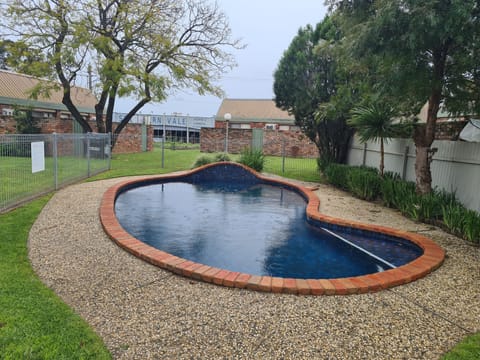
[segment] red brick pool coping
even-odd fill
[[[241,288],[267,292],[312,295],[334,295],[357,294],[377,291],[408,283],[423,277],[439,267],[443,262],[445,255],[444,250],[431,240],[418,234],[397,230],[391,228],[341,219],[321,214],[318,210],[320,201],[311,189],[282,180],[274,179],[262,175],[245,166],[234,163],[227,163],[242,167],[260,179],[272,183],[279,184],[298,189],[308,200],[307,209],[307,217],[319,221],[376,232],[409,240],[423,249],[423,255],[412,261],[402,266],[382,272],[354,277],[331,279],[300,279],[250,275],[209,266],[187,260],[157,249],[137,239],[123,229],[116,217],[114,208],[117,195],[121,192],[122,188],[147,181],[170,180],[183,177],[223,163],[215,163],[203,166],[190,171],[154,176],[148,176],[125,181],[111,187],[105,192],[101,202],[100,211],[100,219],[105,232],[116,244],[132,254],[152,264],[168,270],[179,275],[223,286]]]

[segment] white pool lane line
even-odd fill
[[[331,235],[345,242],[351,246],[361,251],[371,257],[372,257],[386,265],[392,268],[396,268],[398,267],[385,260],[372,253],[361,247],[353,243],[341,236],[327,229],[322,227],[321,229],[322,229]]]

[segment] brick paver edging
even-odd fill
[[[310,219],[376,232],[409,240],[423,249],[423,255],[412,261],[402,266],[382,272],[354,277],[331,279],[299,279],[252,275],[213,267],[184,259],[154,248],[135,238],[122,228],[116,217],[114,209],[116,197],[125,187],[129,187],[146,182],[161,180],[170,180],[183,177],[223,163],[216,163],[203,166],[193,170],[178,173],[144,177],[139,179],[124,181],[108,189],[103,196],[100,208],[100,219],[103,227],[108,236],[118,245],[134,255],[150,263],[178,274],[187,277],[229,287],[246,288],[258,291],[312,295],[337,295],[373,292],[411,282],[423,277],[439,267],[443,262],[445,255],[444,250],[431,240],[421,235],[397,230],[391,228],[361,223],[332,217],[320,214],[318,210],[320,203],[318,198],[311,189],[282,180],[272,179],[264,176],[245,166],[234,163],[228,163],[234,166],[240,166],[267,183],[284,185],[298,190],[308,201],[306,212]]]

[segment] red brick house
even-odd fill
[[[41,80],[31,76],[4,70],[0,70],[0,134],[16,133],[16,123],[13,115],[15,109],[27,109],[32,111],[32,116],[37,119],[42,133],[81,133],[82,129],[62,103],[63,91],[60,86],[51,90],[48,97],[40,94],[36,99],[31,98],[30,93],[33,88],[38,85]],[[94,107],[97,101],[94,94],[88,89],[73,85],[71,99],[84,117],[91,121],[92,128],[95,128],[95,112]],[[132,152],[141,151],[142,139],[142,124],[130,124],[123,130],[113,152]],[[153,131],[150,126],[147,132],[147,148],[151,149],[153,145]]]
[[[294,157],[318,157],[318,151],[316,147],[300,130],[295,124],[294,117],[286,112],[276,107],[274,101],[270,99],[224,99],[216,113],[214,129],[201,128],[200,142],[201,152],[220,152],[239,153],[245,147],[252,147],[262,149],[265,155],[281,156],[283,154]]]

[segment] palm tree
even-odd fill
[[[382,177],[384,173],[384,142],[393,137],[407,136],[409,131],[411,131],[411,127],[412,122],[399,122],[394,108],[385,104],[380,103],[372,105],[355,107],[351,112],[352,117],[346,123],[355,128],[359,136],[360,141],[364,143],[371,140],[376,142],[380,139],[380,153],[381,157],[379,170]]]

